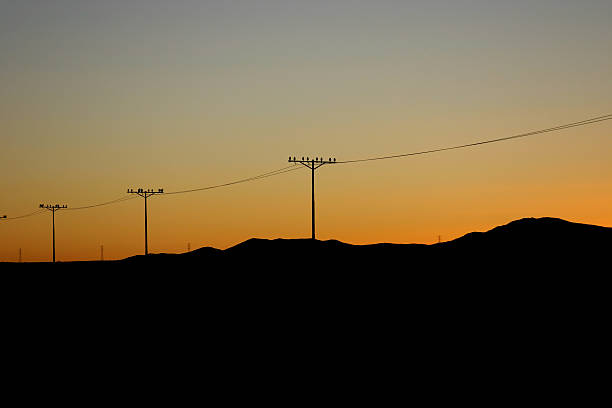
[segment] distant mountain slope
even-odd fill
[[[612,228],[603,227],[585,224],[575,223],[555,218],[526,218],[514,221],[505,225],[496,227],[486,232],[473,232],[442,245],[457,248],[466,248],[472,246],[493,246],[506,245],[511,248],[546,247],[553,245],[568,246],[598,246],[604,241],[611,238]]]

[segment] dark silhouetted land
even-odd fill
[[[482,233],[471,233],[453,241],[431,245],[351,245],[336,241],[251,239],[226,250],[203,248],[184,254],[162,254],[133,257],[119,261],[24,264],[2,264],[3,298],[9,338],[25,348],[64,358],[58,349],[82,359],[116,360],[119,368],[127,361],[155,372],[161,364],[193,367],[194,361],[206,368],[212,365],[223,378],[238,367],[258,379],[267,367],[282,373],[305,370],[326,378],[328,370],[344,370],[372,378],[384,373],[398,380],[401,369],[436,385],[438,376],[452,376],[452,382],[472,381],[474,372],[496,385],[504,377],[511,386],[527,377],[540,388],[543,379],[566,377],[570,370],[582,374],[581,361],[598,361],[608,309],[609,252],[612,246],[612,229],[549,218],[518,220]]]
[[[357,272],[370,274],[387,273],[398,273],[412,275],[430,274],[434,272],[458,272],[468,270],[490,271],[511,270],[518,272],[535,270],[551,272],[552,268],[575,269],[602,267],[612,247],[612,228],[575,223],[553,218],[524,218],[485,232],[473,232],[452,241],[429,245],[417,244],[391,244],[353,245],[334,240],[323,241],[307,239],[251,239],[225,250],[206,247],[182,254],[152,254],[148,256],[140,255],[117,261],[63,262],[55,264],[45,263],[3,264],[18,269],[41,270],[66,270],[86,272],[92,270],[138,272],[142,271],[176,273],[236,274],[270,272],[281,272],[285,274],[307,273],[311,276],[330,276]]]

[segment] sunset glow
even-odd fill
[[[128,188],[161,188],[169,192],[226,183],[285,167],[289,156],[330,156],[344,160],[432,149],[511,135],[611,113],[612,74],[612,2],[600,0],[572,1],[298,1],[52,1],[3,1],[0,14],[0,215],[15,217],[38,211],[40,203],[69,205],[56,213],[57,259],[62,261],[99,259],[102,244],[105,259],[118,259],[143,253],[143,199],[137,198],[91,209],[69,210],[125,197]],[[551,217],[612,227],[612,120],[587,126],[466,149],[383,161],[327,165],[316,171],[317,238],[356,243],[432,243],[491,228],[524,217]],[[151,197],[148,202],[149,252],[172,252],[208,246],[226,248],[250,238],[298,238],[310,236],[310,171],[302,170],[211,190]],[[0,261],[17,261],[20,247],[24,261],[48,261],[51,257],[51,212],[20,219],[0,219]]]

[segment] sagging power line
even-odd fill
[[[550,132],[562,130],[575,127],[582,126],[605,121],[612,120],[612,114],[609,114],[581,121],[539,130],[529,132],[505,137],[480,141],[467,144],[453,146],[421,151],[399,154],[351,160],[338,161],[339,164],[343,164],[373,161],[397,158],[420,155],[428,154],[445,151],[460,149],[498,142],[527,137]]]
[[[298,159],[295,157],[289,157],[289,162],[301,164],[311,170],[311,180],[312,182],[311,186],[312,198],[311,210],[312,214],[312,230],[311,239],[316,239],[315,236],[315,170],[322,166],[326,164],[336,164],[336,158],[330,158],[327,160],[317,157],[310,159],[309,157]]]
[[[101,203],[90,205],[78,207],[72,207],[67,210],[78,210],[94,208],[104,206],[121,202],[131,200],[137,198],[133,196],[124,196],[117,199]]]
[[[32,216],[41,214],[45,212],[44,208],[43,210],[38,210],[34,212],[19,216],[13,217],[7,217],[6,219],[7,221],[20,219],[30,217]]]
[[[254,176],[230,182],[214,185],[191,189],[178,191],[166,192],[164,196],[179,194],[201,191],[209,190],[233,185],[257,180],[274,176],[294,171],[300,169],[295,163],[294,165],[285,167],[275,170]]]

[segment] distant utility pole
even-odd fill
[[[53,216],[53,262],[54,264],[56,259],[55,252],[55,212],[60,210],[63,209],[67,208],[67,205],[58,205],[60,204],[50,205],[40,204],[39,207],[42,208],[46,209],[52,212]]]
[[[104,247],[105,246],[101,245],[101,261],[104,261]]]
[[[188,241],[187,246],[187,252],[190,252],[190,244]]]
[[[22,261],[22,248],[19,248],[19,263],[23,262]]]
[[[307,156],[305,160],[303,156],[300,160],[295,157],[289,157],[289,163],[298,163],[303,165],[311,170],[312,178],[312,235],[311,237],[314,241],[315,237],[315,170],[322,166],[326,164],[336,164],[336,159],[329,158],[328,160],[324,160],[322,157],[318,157],[311,159]]]
[[[145,255],[148,255],[148,240],[147,233],[148,235],[147,228],[147,198],[153,195],[158,194],[163,194],[163,189],[158,189],[156,192],[152,189],[148,189],[146,190],[141,188],[136,190],[132,189],[128,189],[126,193],[132,194],[136,194],[144,198],[144,217],[145,239]]]

